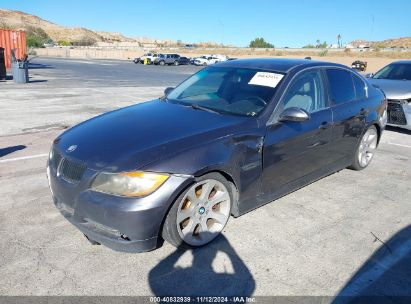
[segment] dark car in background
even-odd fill
[[[186,57],[179,57],[178,60],[178,65],[189,65],[190,63],[190,59]]]
[[[388,100],[388,125],[407,129],[411,131],[411,60],[402,60],[389,64],[373,75],[369,75],[369,81],[383,90]]]
[[[51,148],[47,169],[50,187],[55,205],[65,217],[94,243],[100,243],[117,250],[136,252],[152,250],[164,239],[175,246],[201,246],[210,242],[222,231],[231,215],[237,217],[321,178],[347,167],[357,170],[365,169],[373,158],[386,122],[386,102],[384,94],[357,73],[342,65],[307,60],[269,59],[248,59],[223,62],[203,69],[189,78],[177,87],[167,89],[162,98],[116,110],[91,119],[66,131],[55,139]]]

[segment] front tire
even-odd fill
[[[161,61],[158,63],[162,66],[166,65],[165,64],[165,62],[163,61]]]
[[[206,245],[216,238],[224,228],[230,216],[233,197],[231,185],[224,177],[217,173],[210,173],[196,179],[194,184],[191,185],[177,198],[166,217],[163,227],[162,234],[163,239],[176,247],[185,246],[198,247]]]
[[[352,164],[349,168],[357,171],[365,169],[369,165],[373,158],[377,147],[378,141],[378,131],[374,125],[369,127],[363,135],[358,145],[354,155]]]
[[[179,62],[178,61],[174,61],[174,65],[177,66],[179,65]]]

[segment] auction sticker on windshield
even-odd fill
[[[275,73],[265,72],[257,72],[249,82],[248,84],[253,85],[265,86],[275,88],[281,80],[282,79],[284,75]]]

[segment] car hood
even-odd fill
[[[377,79],[373,79],[371,78],[367,80],[374,85],[375,85],[382,89],[388,99],[410,99],[411,97],[411,81],[405,80],[399,80]]]
[[[241,124],[251,118],[212,113],[158,100],[150,101],[107,113],[84,122],[68,130],[56,139],[55,143],[60,151],[67,156],[85,162],[89,168],[96,170],[103,170],[109,172],[116,172],[132,170],[136,170],[153,162],[202,144],[233,134]],[[68,147],[77,146],[72,152],[68,152]]]

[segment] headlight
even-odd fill
[[[165,174],[150,173],[137,171],[135,172],[111,173],[99,173],[93,182],[91,187],[94,191],[121,196],[134,197],[138,197],[148,195],[152,193],[156,190],[168,179],[169,175]]]

